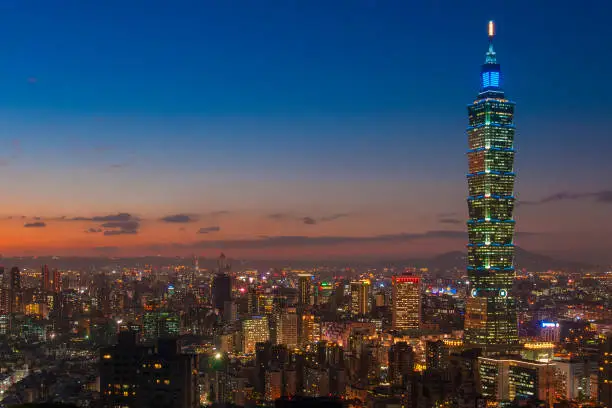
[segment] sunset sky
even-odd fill
[[[192,1],[110,0],[104,2],[11,0],[0,3],[0,177],[2,189],[0,251],[4,256],[25,254],[78,255],[214,255],[222,250],[234,257],[299,258],[428,256],[465,247],[467,109],[478,91],[478,76],[487,46],[486,25],[491,18],[498,22],[496,45],[507,97],[517,102],[517,245],[530,250],[578,260],[612,261],[612,52],[611,3],[600,0],[582,8],[569,1],[528,1],[500,2],[329,0]]]

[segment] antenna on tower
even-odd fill
[[[490,20],[488,24],[488,34],[490,41],[492,41],[494,36],[495,36],[495,25],[494,21]]]

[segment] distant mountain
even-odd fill
[[[377,260],[373,259],[327,260],[231,260],[234,270],[252,269],[267,270],[271,268],[279,268],[290,267],[296,269],[307,269],[314,266],[334,268],[354,267],[369,268],[377,268],[393,266],[399,268],[411,266],[416,267],[425,267],[437,271],[444,271],[456,269],[464,271],[467,265],[466,253],[458,251],[444,253],[430,258],[412,258]],[[110,271],[115,269],[119,271],[126,267],[143,267],[148,264],[154,268],[176,264],[192,265],[192,257],[161,257],[157,256],[122,258],[96,257],[57,257],[43,256],[41,257],[17,257],[0,259],[0,264],[7,268],[18,266],[22,268],[39,268],[46,263],[50,268],[73,269],[89,271],[94,270]],[[517,246],[516,251],[516,268],[535,272],[548,270],[587,271],[593,271],[604,270],[602,268],[584,263],[560,260],[552,257],[531,252]],[[201,269],[215,269],[218,261],[214,258],[208,258],[200,257],[199,264]]]
[[[560,260],[547,256],[528,251],[517,246],[515,256],[517,269],[524,269],[528,271],[537,272],[552,270],[584,271],[599,270],[597,266],[584,263]],[[436,256],[425,262],[429,268],[436,270],[464,269],[467,264],[467,254],[459,251],[453,251]]]

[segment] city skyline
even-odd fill
[[[265,14],[249,7],[239,10],[227,6],[179,8],[153,4],[135,33],[130,23],[139,10],[110,2],[107,10],[93,14],[93,8],[75,3],[69,10],[42,5],[35,13],[17,3],[3,6],[7,21],[0,30],[7,43],[2,59],[0,120],[4,126],[3,180],[7,197],[0,206],[3,254],[99,255],[198,254],[212,256],[222,250],[236,257],[291,258],[433,255],[450,250],[465,250],[464,156],[465,101],[479,86],[473,67],[480,63],[484,22],[496,19],[501,34],[498,47],[514,99],[520,104],[517,194],[517,245],[530,250],[577,260],[609,261],[610,207],[612,192],[607,176],[612,169],[606,153],[612,142],[607,136],[608,82],[592,81],[611,69],[612,61],[599,51],[609,48],[611,35],[601,12],[557,5],[552,12],[543,2],[523,13],[526,2],[484,9],[441,2],[417,6],[357,4],[350,8],[278,4]],[[158,29],[162,17],[167,29]]]

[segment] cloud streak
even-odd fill
[[[548,196],[536,201],[519,201],[519,205],[540,205],[562,201],[566,201],[586,199],[590,199],[600,203],[612,203],[612,190],[600,190],[602,191],[580,193],[576,192],[561,192]]]
[[[25,228],[43,228],[47,226],[45,222],[39,221],[36,222],[26,223],[24,225]]]
[[[272,213],[274,214],[269,214],[266,218],[277,221],[282,221],[286,220],[295,221],[299,221],[306,225],[315,225],[319,223],[330,222],[342,218],[350,216],[346,213],[339,213],[321,217],[317,218],[310,216],[298,216],[286,213]]]
[[[193,215],[183,214],[172,214],[174,215],[169,215],[161,218],[160,221],[168,223],[188,223],[197,221],[197,217],[191,216]]]
[[[210,226],[208,227],[203,227],[198,230],[198,234],[206,234],[214,232],[218,232],[222,229],[218,226]]]

